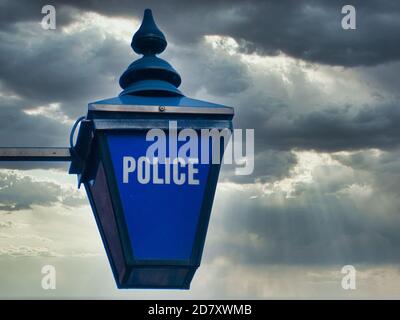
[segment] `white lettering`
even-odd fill
[[[123,157],[123,183],[128,183],[129,181],[129,173],[133,172],[135,170],[136,166],[135,159],[132,157]]]
[[[161,164],[158,158],[154,158],[152,162],[144,156],[140,157],[137,161],[131,156],[123,156],[123,183],[126,184],[130,182],[130,178],[132,174],[135,176],[139,184],[146,184],[150,183],[155,184],[171,184],[171,180],[175,185],[182,185],[186,183],[190,185],[199,185],[200,182],[197,176],[199,172],[198,165],[199,159],[191,158],[187,161],[184,159],[179,157],[171,161],[171,158],[165,158],[164,164]]]

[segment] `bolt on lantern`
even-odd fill
[[[171,137],[185,129],[192,129],[199,133],[202,129],[232,130],[233,108],[185,97],[178,89],[182,79],[167,61],[156,57],[168,46],[165,37],[155,24],[151,11],[146,8],[141,26],[133,37],[131,46],[135,52],[144,56],[132,63],[122,75],[119,82],[123,90],[120,96],[88,104],[88,115],[81,120],[75,146],[70,147],[71,158],[70,174],[78,174],[78,183],[84,185],[109,259],[118,288],[171,288],[188,289],[195,272],[200,263],[221,163],[198,163],[192,183],[187,179],[177,179],[178,162],[149,163],[146,159],[146,152],[151,144],[146,137],[149,130],[156,128],[164,131],[168,142],[166,158],[171,157]],[[210,146],[208,141],[198,144],[199,154]],[[3,151],[3,159],[18,160],[18,156],[6,155]],[[143,177],[143,170],[152,169],[149,179]],[[36,160],[50,160],[42,155],[37,155]],[[58,159],[66,160],[57,150],[52,155],[58,154]],[[181,173],[189,168],[180,166]],[[177,149],[183,142],[177,141]],[[220,149],[223,154],[225,142]]]

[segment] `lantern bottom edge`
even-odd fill
[[[130,268],[130,269],[121,280],[117,279],[117,287],[120,289],[177,289],[186,290],[190,289],[190,284],[197,268],[198,267],[168,266],[135,266]]]

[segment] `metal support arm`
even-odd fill
[[[22,147],[0,147],[0,161],[53,161],[71,161],[72,159],[70,148],[44,147],[30,147],[26,148]]]

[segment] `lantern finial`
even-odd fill
[[[148,55],[153,55],[158,54],[164,51],[167,45],[167,43],[164,35],[159,29],[155,23],[152,13],[151,9],[145,9],[144,15],[142,23],[138,31],[134,34],[131,45],[134,51],[139,54]]]
[[[181,83],[181,77],[167,61],[166,61],[155,56],[164,51],[167,45],[167,42],[164,35],[159,29],[156,24],[150,9],[146,9],[144,13],[142,24],[133,37],[131,46],[136,53],[143,54],[143,57],[133,62],[122,75],[119,82],[123,90],[120,95],[135,95],[158,96],[182,96],[182,93],[177,89]]]

